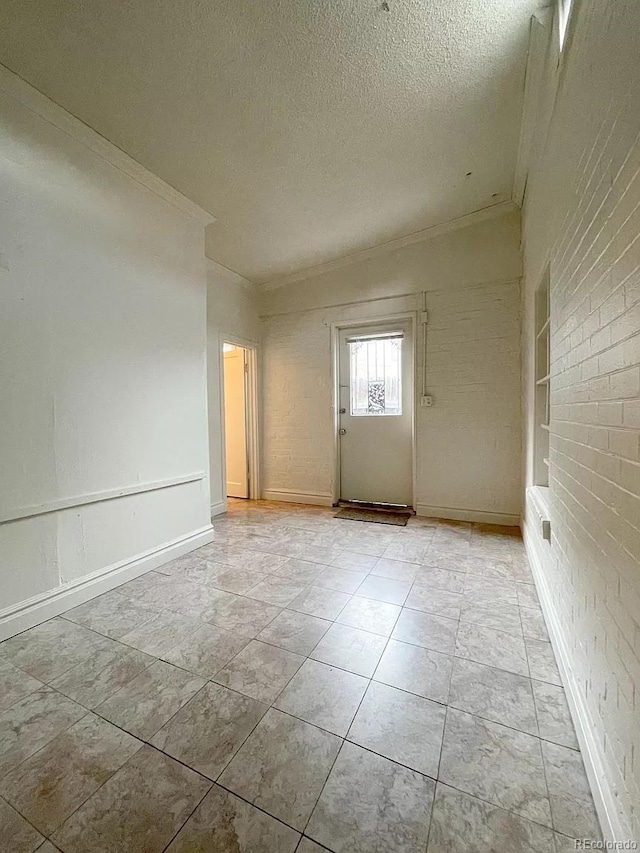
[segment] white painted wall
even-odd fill
[[[519,215],[513,212],[393,250],[373,252],[354,262],[277,288],[262,290],[264,412],[263,496],[331,503],[334,468],[330,341],[331,324],[421,309],[421,291],[426,291],[429,320],[427,351],[427,384],[435,402],[434,408],[417,410],[417,500],[420,513],[516,522],[521,511],[520,329],[519,306]],[[418,396],[422,374],[418,368]]]
[[[0,72],[0,638],[98,592],[175,555],[166,545],[190,550],[198,533],[210,539],[206,399],[206,290],[203,245],[204,215],[84,126],[2,68]],[[58,593],[76,590],[60,606]],[[83,582],[104,575],[93,588]]]
[[[544,72],[536,98],[537,116],[524,207],[524,300],[527,485],[532,482],[533,436],[533,298],[546,266],[550,263],[551,293],[551,330],[550,545],[541,539],[531,492],[527,502],[525,534],[539,589],[564,671],[605,834],[612,840],[640,840],[640,239],[640,63],[640,7],[636,0],[584,0],[575,4],[567,45],[558,70],[557,34],[547,28]]]
[[[247,280],[213,261],[207,260],[207,372],[210,457],[211,515],[224,512],[226,508],[226,483],[224,478],[222,461],[225,452],[221,418],[221,395],[222,391],[221,354],[222,340],[226,337],[234,341],[259,344],[261,339],[261,324],[258,312],[254,288]]]

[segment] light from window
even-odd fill
[[[348,342],[350,354],[350,411],[352,416],[402,415],[401,363],[402,349],[402,334],[394,334],[384,336],[352,339]]]
[[[565,40],[572,3],[572,0],[559,0],[559,25],[560,49],[562,50]]]
[[[548,268],[536,294],[535,315],[535,417],[536,425],[535,434],[534,471],[535,485],[542,486],[549,486],[549,465],[550,397],[550,284]]]

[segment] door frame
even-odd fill
[[[259,424],[259,389],[258,370],[260,345],[256,342],[245,339],[233,334],[218,332],[219,369],[219,390],[221,437],[221,474],[223,495],[225,508],[227,504],[226,483],[226,450],[224,372],[224,344],[228,343],[245,349],[247,353],[247,376],[245,388],[246,402],[247,452],[249,488],[249,500],[258,500],[261,494]]]
[[[416,388],[417,366],[417,311],[404,312],[372,317],[362,317],[357,320],[339,321],[330,323],[331,339],[331,367],[333,446],[334,463],[332,489],[332,505],[337,506],[340,499],[341,470],[339,424],[339,393],[340,357],[339,336],[341,331],[352,328],[380,325],[395,321],[410,321],[413,344],[412,349],[412,374],[410,387],[412,444],[412,500],[410,505],[415,511],[417,502],[417,449]]]

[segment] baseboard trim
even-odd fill
[[[583,696],[573,677],[569,652],[552,603],[546,579],[536,545],[535,535],[527,525],[523,523],[523,535],[526,552],[529,559],[537,591],[560,672],[586,771],[604,838],[609,842],[625,842],[632,837],[616,794],[615,787],[606,777],[606,767],[599,741],[594,732]],[[551,547],[544,540],[540,540],[545,547]]]
[[[323,506],[332,506],[333,502],[332,495],[325,493],[306,493],[295,491],[288,491],[272,489],[265,489],[261,495],[264,500],[288,502],[291,503],[299,503]]]
[[[62,613],[120,585],[146,572],[157,568],[174,559],[213,541],[213,529],[210,524],[182,537],[180,537],[128,560],[114,564],[84,577],[31,598],[0,611],[0,642]]]
[[[213,517],[225,513],[227,510],[227,500],[223,500],[218,502],[211,504],[210,509],[210,516]]]
[[[424,516],[455,520],[485,523],[507,526],[520,526],[520,514],[513,514],[499,513],[476,510],[471,510],[429,505],[418,503],[416,507],[416,514],[419,516]]]

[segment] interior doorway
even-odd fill
[[[358,326],[338,328],[334,340],[337,356],[335,397],[336,401],[337,465],[336,486],[337,500],[363,504],[386,505],[413,507],[415,470],[414,457],[414,319],[405,316]]]
[[[257,500],[260,496],[259,421],[259,399],[258,374],[259,344],[221,331],[219,338],[220,423],[223,442],[221,457],[221,486],[225,497]]]
[[[247,411],[247,374],[248,366],[246,348],[224,341],[223,346],[224,405],[226,493],[228,497],[249,498],[249,484],[250,480]]]

